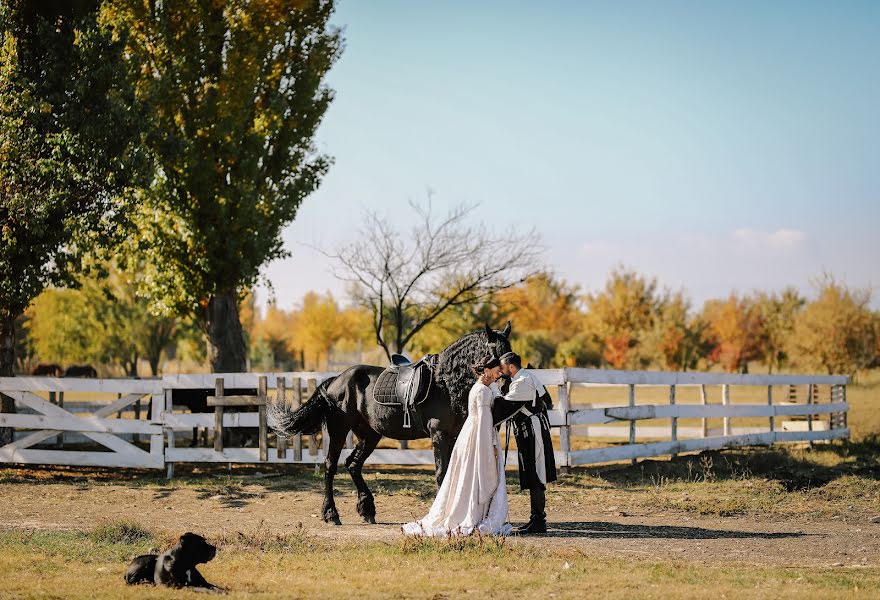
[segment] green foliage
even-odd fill
[[[110,0],[102,6],[101,21],[124,46],[138,102],[145,109],[145,142],[155,162],[154,178],[142,196],[136,254],[148,258],[143,289],[151,295],[154,308],[171,314],[198,314],[221,329],[240,328],[234,302],[214,309],[212,302],[217,297],[240,297],[257,281],[262,264],[286,255],[280,233],[293,220],[303,199],[316,189],[331,160],[318,152],[311,140],[334,94],[321,82],[341,51],[341,32],[327,25],[335,4],[328,0],[292,4],[278,0],[165,3],[145,3],[138,0]],[[223,340],[208,326],[214,346]],[[233,337],[232,345],[245,345]],[[233,351],[222,345],[217,351]]]
[[[792,358],[801,368],[821,370],[831,373],[853,374],[869,366],[877,358],[877,340],[876,317],[868,308],[872,294],[869,289],[850,289],[828,275],[819,283],[819,294],[817,299],[806,306],[804,310],[795,317],[791,347]]]
[[[558,367],[597,367],[601,365],[602,355],[601,347],[594,337],[587,333],[579,333],[557,344],[552,364]]]
[[[94,9],[87,3],[35,3],[16,0],[3,3],[0,12],[0,273],[0,320],[14,320],[47,285],[69,283],[85,255],[113,245],[124,234],[126,189],[135,181],[141,161],[134,142],[138,134],[131,98],[120,68],[119,49],[96,27]],[[9,368],[4,352],[2,369]]]
[[[761,292],[757,293],[754,300],[756,309],[760,318],[763,331],[760,342],[762,346],[761,353],[770,373],[775,369],[777,370],[786,363],[788,356],[786,349],[790,342],[794,327],[795,317],[803,308],[806,302],[794,288],[788,288],[780,294]]]
[[[176,336],[180,320],[173,317],[154,316],[149,313],[147,300],[136,296],[134,276],[111,268],[104,279],[86,278],[79,281],[79,289],[48,289],[36,299],[28,312],[32,319],[29,336],[39,360],[64,363],[79,362],[111,364],[120,366],[126,374],[136,376],[138,358],[146,358],[151,366],[152,375],[158,375],[158,366],[162,352]]]

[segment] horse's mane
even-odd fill
[[[467,396],[477,377],[470,367],[489,352],[487,345],[488,341],[485,330],[480,329],[472,332],[455,341],[439,354],[435,378],[448,392],[453,412],[462,419],[466,418],[468,412],[467,407]],[[496,331],[495,335],[500,339],[507,340],[502,334]]]

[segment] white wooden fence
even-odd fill
[[[848,438],[846,390],[849,377],[802,375],[733,375],[710,373],[631,371],[569,368],[534,371],[557,398],[549,419],[558,432],[557,464],[563,467],[627,460],[738,446]],[[172,389],[214,388],[219,377],[226,388],[259,388],[259,377],[266,376],[267,397],[282,395],[285,402],[295,407],[308,399],[318,383],[335,373],[300,372],[296,373],[173,375],[151,380],[26,377],[0,378],[0,392],[15,399],[19,414],[0,414],[0,427],[16,428],[16,440],[0,448],[0,463],[76,465],[152,468],[167,468],[171,476],[175,462],[323,464],[325,451],[314,436],[298,436],[261,454],[259,448],[213,447],[184,447],[178,442],[195,427],[213,430],[222,423],[222,428],[259,427],[257,412],[237,412],[228,406],[215,414],[173,412]],[[433,465],[432,450],[379,449],[371,455],[369,464]],[[46,447],[46,441],[72,431],[101,446],[100,450]],[[63,394],[96,397],[85,404],[91,412],[76,413],[47,398]],[[766,402],[741,403],[738,394],[747,388],[766,390]],[[144,419],[134,419],[127,409],[139,402],[150,402]],[[699,390],[699,403],[677,401],[688,386]],[[609,387],[625,391],[625,401],[607,402]],[[701,426],[678,427],[678,419],[699,419]],[[576,446],[604,441],[602,447],[573,448],[572,436]],[[136,443],[139,436],[150,441],[146,450]],[[709,419],[722,419],[722,427],[709,427]],[[340,460],[346,459],[352,446],[350,438]],[[755,418],[767,419],[767,426],[755,427]],[[753,421],[744,427],[733,424],[741,418]],[[720,404],[708,400],[719,389]],[[592,396],[605,396],[605,402],[592,402]],[[652,420],[669,421],[658,426]],[[743,395],[755,398],[755,391]],[[612,443],[622,437],[626,443]]]

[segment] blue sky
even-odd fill
[[[318,146],[336,159],[320,190],[304,201],[296,221],[284,231],[285,245],[294,255],[266,268],[280,306],[289,307],[311,288],[344,297],[344,286],[331,274],[332,262],[309,246],[332,248],[355,235],[364,209],[393,214],[432,189],[438,209],[464,202],[480,204],[475,216],[497,230],[537,228],[547,247],[546,266],[586,290],[601,287],[609,270],[618,263],[631,267],[674,289],[685,288],[697,306],[708,297],[794,285],[809,294],[811,280],[828,270],[852,286],[878,285],[880,273],[880,2],[462,2],[340,1],[334,22],[345,27],[346,51],[328,78],[337,95],[318,134]]]

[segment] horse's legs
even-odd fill
[[[451,453],[450,454],[449,433],[440,429],[440,420],[433,418],[427,422],[427,427],[431,437],[434,455],[435,465],[435,476],[438,488],[441,486],[447,470]]]
[[[362,430],[356,432],[358,436],[358,444],[346,460],[346,466],[358,491],[358,500],[357,507],[358,513],[366,523],[375,524],[375,518],[376,510],[373,496],[362,475],[362,468],[364,463],[376,447],[382,436],[365,425]]]
[[[327,423],[327,432],[329,436],[328,452],[325,462],[325,495],[322,512],[324,521],[336,525],[341,525],[334,499],[333,481],[338,468],[339,459],[346,440],[348,430],[342,418],[335,420],[331,418]]]

